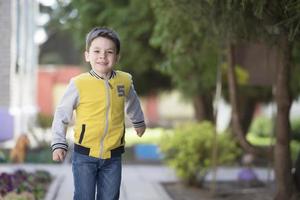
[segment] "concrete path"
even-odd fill
[[[166,167],[162,166],[135,165],[123,165],[123,174],[121,188],[121,195],[120,200],[172,200],[169,196],[165,191],[160,183],[165,182],[173,182],[177,180],[177,179],[173,171]]]
[[[178,181],[173,170],[165,166],[159,165],[123,165],[121,189],[120,200],[172,200],[163,188],[161,183],[166,182],[173,182]],[[50,188],[45,200],[72,200],[74,188],[73,187],[73,179],[71,165],[69,164],[26,164],[20,165],[0,164],[0,172],[12,172],[18,169],[23,169],[30,172],[41,169],[49,171],[52,175],[56,177]],[[219,167],[217,173],[217,181],[233,181],[237,179],[237,175],[241,168],[231,168]],[[274,171],[263,168],[253,168],[261,181],[266,182],[274,179]],[[209,182],[212,178],[212,174],[208,173],[205,180]]]

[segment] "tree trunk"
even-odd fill
[[[255,111],[255,107],[257,103],[257,100],[254,98],[248,97],[246,96],[238,98],[240,99],[239,109],[241,114],[240,113],[241,119],[241,124],[242,130],[245,135],[247,135],[248,131],[252,121],[253,116]]]
[[[212,96],[210,95],[196,95],[193,100],[195,112],[195,117],[197,121],[202,121],[204,120],[213,121],[213,115],[212,100]]]
[[[243,130],[241,123],[240,111],[239,109],[237,93],[237,88],[236,77],[234,67],[234,57],[233,53],[234,53],[233,45],[229,45],[228,48],[228,53],[227,57],[228,61],[228,77],[229,97],[232,108],[232,128],[235,135],[240,145],[246,152],[257,155],[267,157],[265,156],[271,157],[272,148],[266,147],[256,147],[252,145],[247,141],[246,136],[246,135]]]
[[[282,63],[279,63],[277,74],[276,83],[276,98],[277,108],[276,131],[276,141],[274,154],[275,164],[274,162],[276,182],[277,187],[275,200],[288,200],[291,198],[293,185],[292,178],[291,168],[290,143],[290,129],[289,116],[291,104],[291,96],[289,86],[289,74],[291,66],[291,46],[288,41],[287,37],[282,37],[280,43],[279,50],[282,57]]]

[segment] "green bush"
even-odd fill
[[[300,143],[300,119],[294,119],[296,120],[292,120],[291,123],[291,131],[292,139],[295,140],[299,141]]]
[[[259,137],[273,137],[271,133],[273,132],[273,124],[271,119],[267,117],[261,116],[255,118],[252,123],[249,130],[250,133]],[[300,141],[300,121],[299,119],[295,119],[291,121],[291,134],[292,140],[295,140]]]
[[[272,136],[273,128],[273,124],[271,119],[267,117],[263,116],[259,116],[261,117],[256,117],[253,121],[250,127],[249,131],[250,133],[255,135],[259,137],[268,137]]]
[[[29,150],[27,155],[26,158],[25,162],[28,163],[57,163],[53,161],[52,160],[52,155],[51,148],[49,148],[50,144],[46,145],[48,146],[41,146],[37,148],[31,149]]]
[[[300,154],[300,142],[295,140],[291,141],[290,145],[291,153],[291,157],[293,162],[297,162],[296,161],[298,154]]]
[[[212,164],[212,149],[214,129],[213,125],[209,122],[203,122],[199,124],[186,124],[175,129],[174,131],[166,133],[162,138],[160,144],[160,148],[164,156],[165,161],[171,166],[174,167],[177,174],[186,184],[199,184],[199,175],[202,179]],[[232,138],[229,134],[218,134],[218,164],[231,164],[236,161],[241,152]]]
[[[0,163],[6,163],[7,161],[8,160],[6,155],[4,151],[2,150],[0,150]]]

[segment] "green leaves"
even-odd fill
[[[212,91],[215,85],[215,81],[216,67],[218,63],[218,44],[216,37],[212,37],[212,29],[208,27],[208,22],[197,17],[200,15],[196,11],[199,6],[196,1],[179,1],[173,0],[163,1],[156,0],[151,1],[151,5],[154,10],[156,22],[150,42],[154,47],[159,47],[166,56],[165,61],[160,66],[161,69],[171,75],[174,83],[186,96],[192,97],[196,94],[203,94]]]
[[[112,28],[120,35],[121,43],[121,58],[116,68],[132,73],[134,78],[135,86],[139,94],[143,94],[157,91],[161,89],[167,89],[171,87],[170,79],[168,75],[161,73],[155,66],[161,62],[163,56],[158,48],[150,46],[149,42],[153,29],[155,23],[152,10],[149,4],[150,1],[128,0],[123,1],[115,0],[110,1],[98,0],[89,1],[81,0],[72,0],[69,4],[60,6],[60,16],[64,19],[65,23],[63,26],[74,36],[74,41],[80,49],[84,50],[85,39],[87,32],[96,26],[103,26]],[[73,18],[70,18],[70,13],[75,13]]]
[[[169,132],[165,134],[161,140],[160,147],[161,150],[167,163],[174,168],[178,176],[183,179],[186,183],[195,184],[206,174],[208,169],[212,166],[212,152],[214,128],[210,122],[205,121],[199,124],[191,123],[180,126],[175,129],[174,132]],[[218,163],[222,165],[231,164],[237,159],[241,152],[234,141],[229,134],[220,134],[218,137]]]

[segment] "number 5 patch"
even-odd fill
[[[124,96],[125,96],[125,89],[124,85],[117,85],[117,89],[118,95],[119,97]]]

